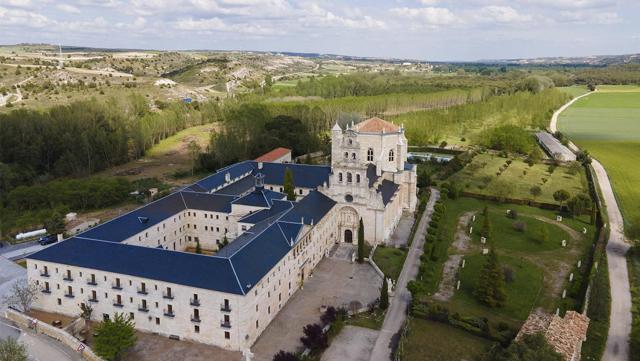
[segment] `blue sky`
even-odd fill
[[[62,0],[0,0],[0,44],[27,42],[43,42],[102,47],[161,49],[222,49],[311,52],[434,60],[466,60],[635,53],[640,52],[640,0],[360,0],[342,1],[246,0]]]

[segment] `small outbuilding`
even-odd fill
[[[547,131],[541,131],[536,133],[536,138],[538,142],[548,155],[554,159],[563,162],[568,162],[576,160],[576,154],[572,152],[569,148],[563,145],[560,141]]]
[[[266,153],[255,159],[255,161],[260,162],[285,163],[292,163],[292,150],[284,147],[280,147]]]

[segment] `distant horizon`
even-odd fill
[[[527,59],[557,57],[587,57],[591,54],[632,54],[640,52],[640,2],[633,0],[423,0],[352,0],[348,1],[330,0],[163,0],[68,0],[52,2],[48,0],[0,0],[0,31],[3,43],[21,43],[82,44],[89,47],[143,49],[153,50],[216,49],[223,51],[278,51],[327,54],[359,54],[351,56],[374,58],[420,59],[437,62],[475,62],[482,60]]]
[[[600,58],[626,56],[640,55],[640,51],[632,53],[600,54],[572,55],[574,56],[560,55],[538,56],[523,58],[507,58],[452,60],[440,60],[394,57],[372,56],[366,56],[349,54],[311,52],[288,50],[256,50],[248,49],[244,50],[238,49],[177,48],[173,49],[151,48],[117,47],[103,47],[83,45],[61,44],[64,53],[64,48],[86,48],[98,51],[120,51],[124,52],[129,51],[190,52],[250,52],[263,53],[286,54],[298,54],[328,56],[334,56],[365,59],[409,61],[415,61],[431,63],[481,63],[507,61],[517,61],[539,59],[557,59],[562,58],[566,59],[571,58],[583,59],[590,58]],[[0,44],[0,47],[21,46],[34,46],[41,45],[58,46],[58,44],[43,42],[19,42],[11,44]]]

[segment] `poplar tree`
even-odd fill
[[[504,306],[506,299],[505,284],[503,271],[497,255],[493,247],[491,248],[486,261],[480,272],[478,282],[474,294],[478,301],[485,304],[490,307],[500,307]]]
[[[287,200],[291,201],[295,201],[296,200],[295,191],[295,186],[293,173],[291,169],[287,168],[286,168],[284,176],[284,191],[287,196]]]
[[[364,227],[362,218],[360,218],[358,229],[358,238],[357,243],[358,241],[357,257],[357,261],[361,264],[364,260]]]
[[[386,275],[383,276],[383,281],[380,296],[380,301],[379,305],[380,309],[385,310],[387,309],[389,305],[388,284],[388,283]]]

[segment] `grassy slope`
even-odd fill
[[[570,95],[574,97],[576,97],[587,93],[589,91],[588,90],[586,86],[578,85],[573,85],[575,86],[565,87],[558,87],[557,89]]]
[[[553,193],[560,189],[565,189],[572,195],[587,192],[586,185],[586,177],[583,171],[575,175],[567,174],[567,167],[558,167],[552,175],[548,173],[548,166],[544,164],[535,164],[532,168],[520,158],[510,158],[514,160],[500,176],[496,175],[500,168],[508,160],[495,154],[487,153],[474,157],[472,163],[463,170],[452,176],[451,180],[459,183],[463,190],[478,194],[497,195],[501,191],[512,188],[508,193],[507,198],[534,199],[530,194],[530,190],[533,185],[539,185],[543,193],[535,199],[540,202],[557,203],[553,198]],[[491,179],[489,183],[484,183],[484,178]],[[542,178],[547,178],[547,183],[542,182]]]
[[[563,113],[559,122],[560,130],[568,134],[579,147],[586,149],[602,162],[612,180],[613,186],[622,208],[627,223],[636,219],[640,218],[640,209],[637,205],[640,201],[640,168],[636,165],[640,164],[640,88],[624,87],[608,87],[601,93],[597,93],[581,99]],[[635,88],[639,92],[632,92]]]
[[[483,353],[491,344],[489,341],[448,325],[416,318],[412,318],[410,322],[410,327],[404,348],[404,361],[423,361],[428,360],[447,361],[470,360]]]

